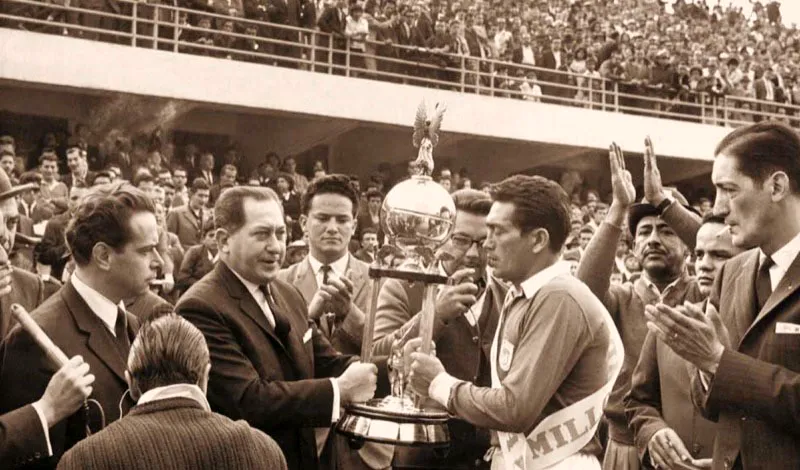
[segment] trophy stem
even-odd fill
[[[371,297],[371,302],[369,310],[365,314],[365,322],[363,332],[361,352],[361,361],[365,363],[370,362],[372,358],[372,352],[374,341],[374,328],[381,281],[377,276],[370,279]]]
[[[422,341],[420,348],[420,352],[430,356],[432,348],[434,318],[435,316],[435,299],[438,287],[436,284],[427,284],[425,285],[420,322],[420,331],[419,336]]]

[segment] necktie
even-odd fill
[[[774,261],[768,256],[762,262],[759,268],[756,279],[756,296],[758,309],[756,312],[756,316],[758,314],[766,303],[772,292],[771,282],[769,270],[774,265]]]
[[[260,286],[259,288],[264,295],[268,306],[272,313],[275,324],[274,329],[276,335],[283,344],[288,347],[288,335],[291,330],[291,325],[287,319],[279,312],[270,291],[269,286]]]
[[[331,306],[326,302],[324,306],[324,312],[328,312],[320,318],[319,324],[326,336],[331,337],[335,327],[335,315],[331,315]],[[324,265],[319,269],[322,273],[322,284],[325,285],[329,283],[329,279],[332,269],[330,265]]]
[[[117,308],[117,317],[115,327],[116,345],[125,362],[127,363],[128,355],[131,345],[127,330],[127,323],[126,312],[120,307]]]
[[[330,265],[324,265],[320,268],[320,272],[321,270],[323,276],[322,280],[322,284],[328,284],[329,280],[330,272],[331,274],[332,269]]]

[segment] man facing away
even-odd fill
[[[484,244],[488,263],[495,275],[512,285],[505,299],[491,353],[492,387],[481,386],[452,378],[437,358],[412,352],[410,382],[416,393],[430,398],[456,416],[478,426],[494,430],[492,469],[533,468],[583,470],[600,468],[598,457],[603,450],[595,434],[602,407],[621,366],[621,342],[607,311],[586,286],[570,275],[568,265],[558,262],[570,229],[568,196],[558,184],[544,178],[517,175],[509,178],[492,188],[493,203],[486,221],[488,235]]]
[[[132,397],[138,402],[126,416],[81,442],[64,455],[57,468],[65,470],[90,468],[96,470],[136,469],[149,470],[162,469],[229,470],[248,469],[283,470],[287,468],[282,452],[273,439],[262,432],[252,428],[244,421],[235,421],[211,411],[205,396],[211,364],[206,343],[201,332],[186,320],[174,314],[168,314],[143,323],[131,347],[125,374]]]

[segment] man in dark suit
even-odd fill
[[[80,355],[89,365],[96,379],[93,387],[92,400],[86,409],[51,427],[49,435],[52,446],[52,458],[31,462],[35,468],[54,468],[61,456],[76,443],[86,437],[88,430],[95,432],[115,420],[133,404],[126,394],[127,386],[124,376],[126,357],[138,325],[137,318],[123,310],[121,300],[147,290],[161,260],[157,250],[158,234],[152,201],[144,193],[126,184],[95,190],[85,198],[75,212],[67,231],[67,242],[76,264],[75,272],[60,291],[31,313],[35,321],[60,349],[69,356]],[[25,330],[15,327],[0,347],[1,366],[0,373],[0,413],[15,409],[36,399],[43,393],[55,369],[45,353]]]
[[[9,289],[8,293],[0,298],[0,340],[4,339],[15,323],[10,308],[12,304],[18,303],[30,311],[36,308],[53,293],[53,289],[48,287],[38,276],[26,270],[13,266],[9,258],[9,253],[14,253],[20,219],[16,197],[25,188],[21,186],[12,187],[6,173],[0,169],[0,246],[0,276],[3,280],[0,284],[1,290]]]
[[[66,152],[67,164],[69,172],[62,176],[61,180],[68,188],[72,188],[78,181],[86,187],[93,178],[93,174],[89,170],[86,152],[79,147],[78,141],[70,140]]]
[[[206,180],[197,177],[193,182],[190,191],[190,198],[187,204],[177,208],[169,213],[167,217],[167,230],[177,235],[183,248],[187,250],[201,241],[204,223],[211,217],[206,207],[210,197],[210,187]]]
[[[190,175],[190,180],[193,181],[198,178],[204,179],[210,188],[211,187],[218,182],[218,178],[215,172],[215,159],[213,153],[206,151],[199,158],[199,162],[197,166],[194,170],[194,173]]]
[[[213,270],[218,258],[218,253],[215,229],[213,221],[207,221],[204,229],[203,242],[188,249],[184,257],[176,279],[176,287],[179,292],[184,292],[207,274]]]
[[[51,276],[61,281],[63,272],[69,258],[69,251],[65,239],[66,227],[73,213],[88,190],[84,185],[78,184],[71,187],[69,191],[69,209],[68,211],[53,218],[47,224],[42,240],[34,249],[34,255],[37,262],[51,267]]]
[[[4,468],[18,468],[35,461],[52,455],[48,428],[58,423],[78,410],[91,393],[94,376],[89,373],[89,366],[81,357],[76,356],[59,369],[50,380],[44,393],[38,401],[21,407],[0,416],[0,465]]]
[[[443,249],[450,255],[441,265],[442,271],[450,275],[455,285],[442,288],[435,306],[436,317],[433,336],[437,346],[438,355],[447,371],[455,377],[480,385],[487,386],[491,385],[489,364],[490,352],[500,312],[506,293],[506,286],[486,275],[486,259],[482,245],[487,235],[486,217],[493,203],[487,194],[476,190],[466,189],[452,193],[456,206],[456,219],[453,235]],[[418,329],[424,286],[390,278],[381,287],[376,315],[373,353],[387,356],[397,340],[413,336]],[[450,449],[445,457],[427,449],[397,447],[393,463],[394,469],[413,468],[460,469],[490,468],[488,462],[477,465],[490,446],[489,431],[475,427],[461,420],[454,419],[449,422],[451,437]]]
[[[215,204],[215,221],[220,258],[214,270],[189,289],[177,304],[176,311],[200,329],[208,343],[212,365],[207,395],[212,409],[233,419],[246,419],[250,425],[271,435],[284,452],[290,470],[303,470],[320,468],[313,427],[329,427],[338,419],[342,405],[369,399],[375,394],[376,365],[357,363],[357,357],[339,354],[308,318],[318,316],[325,299],[319,294],[313,298],[309,309],[297,288],[276,278],[285,254],[286,226],[279,199],[272,190],[254,187],[236,187],[225,192]],[[336,305],[349,303],[350,299],[343,295],[330,299]]]
[[[317,49],[316,54],[320,55],[319,59],[320,63],[327,64],[328,60],[332,60],[333,64],[341,66],[333,70],[333,73],[343,75],[345,71],[340,67],[345,65],[345,56],[343,52],[346,47],[346,39],[344,34],[346,26],[346,16],[344,9],[347,5],[346,0],[336,0],[335,4],[327,6],[317,21],[317,25],[322,32],[328,34],[318,35],[318,45],[324,49]],[[331,48],[334,50],[332,58],[327,57]],[[322,71],[328,71],[325,67]]]
[[[54,214],[52,209],[39,203],[39,195],[42,182],[42,177],[39,173],[33,172],[26,172],[21,175],[19,184],[26,189],[20,194],[19,203],[19,211],[21,215],[28,217],[32,220],[35,225],[45,220],[49,220]]]
[[[712,180],[717,189],[713,214],[723,217],[731,232],[733,244],[743,248],[756,247],[729,260],[723,267],[714,285],[706,312],[691,305],[676,309],[660,305],[646,308],[648,327],[675,352],[697,367],[692,379],[693,400],[705,415],[718,423],[713,455],[713,469],[795,469],[800,467],[800,357],[798,351],[800,324],[800,285],[796,282],[800,275],[800,139],[793,129],[776,122],[763,122],[734,130],[720,142],[715,152]]]
[[[209,352],[201,332],[186,320],[170,313],[144,323],[131,347],[127,363],[126,377],[133,397],[138,402],[128,415],[112,424],[102,431],[82,441],[65,454],[59,465],[59,470],[82,469],[90,468],[97,470],[173,468],[202,470],[245,469],[286,470],[286,462],[276,442],[262,432],[252,428],[244,421],[235,422],[224,416],[212,412],[205,396],[210,366]]]

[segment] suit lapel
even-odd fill
[[[800,256],[797,256],[781,280],[776,288],[770,296],[762,309],[759,313],[755,320],[747,331],[754,328],[768,316],[788,297],[798,290],[798,285],[795,281],[800,275]]]
[[[351,255],[348,261],[348,265],[346,271],[350,273],[348,277],[354,285],[354,290],[352,298],[353,300],[358,299],[364,289],[367,289],[368,283],[368,273],[361,269],[361,265],[354,261],[357,259]]]
[[[314,274],[308,257],[307,257],[297,265],[294,280],[294,284],[300,291],[306,303],[309,304],[318,288],[316,278]]]
[[[223,280],[230,295],[238,300],[240,309],[266,333],[278,347],[286,352],[286,349],[275,333],[274,329],[269,323],[262,309],[258,305],[252,295],[243,284],[224,262],[220,262],[215,267]]]
[[[125,382],[124,373],[126,367],[125,362],[127,358],[123,358],[118,350],[113,337],[101,320],[89,307],[70,282],[68,281],[60,291],[61,295],[74,319],[78,328],[88,336],[87,345],[105,365],[114,372],[121,381]],[[133,332],[129,321],[129,335]]]
[[[283,297],[282,292],[273,286],[271,290],[277,308],[287,321],[289,321],[292,327],[288,337],[288,343],[286,347],[288,355],[292,358],[292,364],[300,378],[308,378],[314,376],[313,369],[313,344],[312,342],[310,354],[305,348],[304,337],[310,326],[310,322],[306,319],[306,314],[297,319],[297,315],[292,315],[287,299]],[[321,334],[317,331],[312,334]]]

